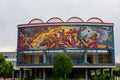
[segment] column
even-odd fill
[[[26,77],[25,74],[25,70],[23,70],[24,73],[23,74],[24,79]]]
[[[80,49],[80,64],[84,63],[82,61],[82,55],[83,55]]]
[[[20,68],[20,79],[23,80],[23,68]]]
[[[98,50],[96,50],[96,64],[98,64]]]
[[[85,79],[88,80],[88,71],[86,67],[85,72]]]
[[[43,71],[43,80],[47,79],[46,78],[46,73],[44,69]]]
[[[85,60],[84,58],[85,61],[85,64],[87,64],[87,50],[86,50],[83,52],[85,57],[84,56]]]
[[[85,56],[85,64],[87,64],[87,55],[86,50],[84,54]]]
[[[29,75],[31,79],[32,75],[32,69],[30,69],[29,72],[30,75]]]
[[[14,78],[15,69],[13,72],[12,78]]]
[[[34,72],[34,68],[32,68],[32,78],[36,77],[35,76]]]
[[[110,77],[111,79],[109,80],[113,80],[113,73],[112,68],[109,68]]]
[[[101,70],[101,74],[103,74],[103,68],[99,69]]]
[[[115,64],[115,54],[113,49],[112,52],[112,64]]]
[[[31,63],[34,64],[34,52],[32,52],[32,59]]]
[[[41,75],[41,70],[39,70],[39,77],[43,77]]]
[[[21,69],[20,67],[19,76],[21,80]]]
[[[95,69],[95,75],[97,75],[97,69]]]
[[[46,52],[44,52],[43,55],[43,63],[46,63]]]

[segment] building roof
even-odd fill
[[[47,22],[45,22],[41,19],[37,18],[33,19],[30,21],[28,22],[30,23],[24,24],[19,24],[18,27],[24,27],[22,26],[26,27],[35,26],[39,26],[43,25],[41,26],[52,25],[71,25],[75,24],[82,25],[89,25],[87,24],[92,25],[109,25],[113,26],[113,23],[108,22],[104,22],[102,19],[95,17],[90,18],[86,21],[83,21],[81,18],[77,17],[72,17],[67,20],[68,21],[63,21],[62,19],[57,17],[52,17],[54,18],[50,18]]]

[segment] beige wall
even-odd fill
[[[96,63],[96,54],[94,54],[92,58],[93,59],[93,63],[97,64]]]
[[[26,62],[27,64],[31,64],[32,60],[32,56],[31,55],[27,55],[26,58]]]
[[[39,56],[40,55],[36,54],[34,56],[34,64],[39,64]]]

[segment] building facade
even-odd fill
[[[112,75],[112,70],[115,66],[114,39],[114,27],[113,23],[108,23],[104,22],[100,19],[95,17],[88,19],[86,23],[80,18],[76,17],[72,17],[70,18],[65,22],[59,18],[55,17],[50,19],[45,23],[40,19],[35,19],[31,20],[28,24],[22,24],[18,25],[18,39],[17,58],[17,65],[21,70],[21,77],[25,77],[23,72],[25,69],[29,70],[29,71],[26,77],[28,76],[31,77],[35,76],[43,78],[43,80],[47,79],[51,77],[54,77],[54,74],[52,72],[53,63],[56,58],[56,55],[60,53],[60,52],[64,52],[66,54],[70,57],[74,64],[72,72],[70,75],[67,75],[72,79],[78,79],[85,78],[86,80],[91,79],[91,77],[97,73],[98,74],[102,73],[103,69],[109,68],[110,70],[110,75]]]

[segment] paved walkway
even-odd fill
[[[5,78],[5,80],[17,80],[19,79],[13,78]],[[0,80],[4,80],[4,78],[0,78]]]

